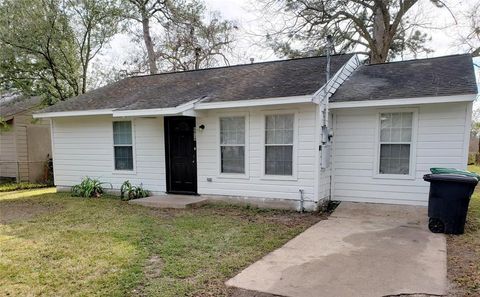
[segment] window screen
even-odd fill
[[[245,173],[245,117],[222,117],[220,120],[220,138],[221,160],[221,173]]]
[[[133,170],[133,153],[132,130],[132,126],[130,121],[120,121],[118,122],[113,122],[114,153],[115,170]]]
[[[391,174],[408,175],[410,172],[410,164],[412,141],[412,129],[413,113],[409,112],[402,113],[382,113],[380,116],[380,151],[379,174]]]
[[[292,175],[293,171],[293,141],[294,119],[294,114],[284,114],[280,115],[266,115],[265,136],[265,175]]]

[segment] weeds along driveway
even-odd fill
[[[53,188],[39,190],[0,193],[0,296],[26,296],[31,295],[68,296],[228,296],[231,292],[223,283],[244,268],[322,219],[320,215],[278,211],[265,211],[225,205],[212,205],[190,210],[171,210],[151,209],[132,205],[110,197],[95,199],[73,198],[65,193],[54,193]]]

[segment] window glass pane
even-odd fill
[[[398,174],[407,175],[409,174],[410,152],[410,144],[381,144],[380,149],[380,174]]]
[[[401,136],[402,128],[391,128],[391,137],[390,141],[393,142],[401,142]]]
[[[393,113],[395,114],[391,114],[392,124],[392,128],[401,128],[402,126],[402,114],[400,113]]]
[[[221,173],[245,173],[245,146],[221,146]]]
[[[391,140],[391,129],[384,128],[386,129],[381,129],[380,134],[380,141],[383,142],[390,142]]]
[[[220,119],[220,138],[221,144],[245,144],[245,117],[225,117]]]
[[[284,115],[267,115],[266,117],[265,144],[293,144],[293,138],[294,114],[286,114]]]
[[[114,147],[115,169],[118,170],[133,170],[133,151],[131,146],[117,146],[119,147]]]
[[[383,129],[387,128],[391,128],[392,125],[391,120],[391,114],[387,113],[383,113],[380,118],[381,122],[381,128]]]
[[[132,131],[131,122],[129,121],[124,121],[120,122],[113,122],[113,126],[114,142],[115,145],[131,145],[132,143]]]
[[[401,142],[409,142],[411,141],[412,133],[412,128],[410,127],[408,128],[402,128],[401,138]]]
[[[289,145],[290,146],[266,146],[265,151],[265,175],[292,175],[292,166],[293,146]]]
[[[411,142],[413,113],[383,113],[380,117],[381,124],[380,125],[380,142]]]
[[[402,113],[402,126],[405,127],[410,127],[411,129],[412,125],[413,117],[413,113]]]

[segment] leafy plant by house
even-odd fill
[[[128,200],[142,198],[150,196],[150,192],[147,190],[143,189],[143,188],[142,184],[138,186],[136,186],[132,185],[130,181],[127,180],[122,184],[121,189],[121,199],[124,200]]]
[[[89,198],[90,197],[100,197],[104,192],[104,190],[103,185],[108,184],[100,181],[101,180],[91,178],[89,177],[84,177],[79,185],[75,185],[71,188],[71,192],[72,196]]]

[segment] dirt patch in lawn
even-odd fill
[[[146,290],[146,283],[150,282],[154,279],[160,277],[162,270],[164,264],[162,260],[159,255],[152,255],[147,261],[144,267],[144,278],[142,282],[136,288],[131,291],[134,296],[148,296]]]
[[[58,210],[62,207],[60,205],[53,203],[44,203],[40,204],[36,202],[32,201],[6,201],[4,202],[0,202],[0,224],[8,224],[32,219],[41,215],[48,214]]]
[[[289,227],[306,226],[306,225],[310,226],[322,220],[327,219],[328,213],[313,212],[303,213],[287,210],[260,209],[260,208],[230,205],[226,204],[216,203],[217,204],[207,205],[201,208],[206,211],[212,211],[215,215],[223,217],[236,218],[241,219],[239,220],[255,223],[260,223],[277,224]],[[245,211],[246,208],[249,211]]]

